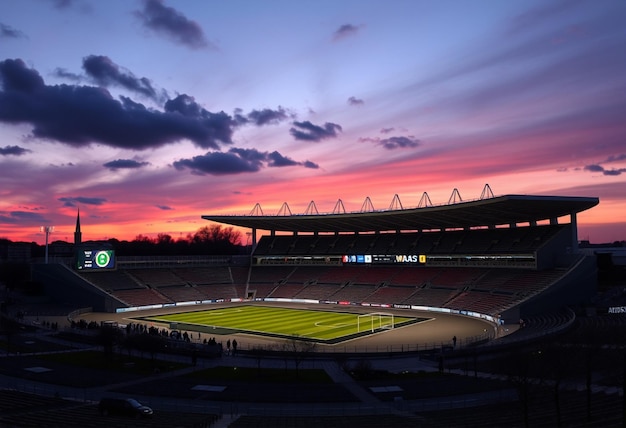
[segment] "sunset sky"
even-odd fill
[[[0,2],[0,238],[43,243],[42,225],[55,225],[51,240],[72,240],[76,213],[80,208],[83,240],[124,239],[168,233],[176,240],[210,223],[200,219],[202,214],[249,214],[257,202],[266,214],[277,214],[285,201],[293,214],[302,214],[313,200],[319,212],[331,212],[340,198],[347,211],[359,211],[367,196],[376,209],[388,209],[396,193],[405,208],[416,207],[425,191],[434,204],[445,204],[456,187],[464,201],[478,198],[487,182],[495,195],[520,194],[599,197],[601,204],[579,215],[579,238],[597,243],[626,240],[626,0],[577,1],[427,0],[180,0],[4,0]]]

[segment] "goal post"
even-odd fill
[[[369,331],[373,332],[377,330],[389,330],[394,328],[394,316],[392,313],[380,312],[371,313],[357,316],[357,332]]]

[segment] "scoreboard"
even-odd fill
[[[77,251],[76,260],[76,266],[78,270],[106,270],[115,269],[116,266],[115,261],[115,254],[113,249],[81,249]]]

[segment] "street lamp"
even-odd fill
[[[41,226],[39,231],[45,232],[45,264],[48,264],[48,244],[49,234],[53,232],[54,230],[54,226]]]

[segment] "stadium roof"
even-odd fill
[[[593,207],[599,203],[599,199],[590,197],[541,196],[519,195],[506,195],[496,197],[451,204],[408,209],[388,210],[379,210],[367,212],[320,214],[262,215],[203,215],[202,219],[252,229],[287,232],[364,232],[410,230],[429,230],[463,228],[468,228],[538,222],[575,214]]]

